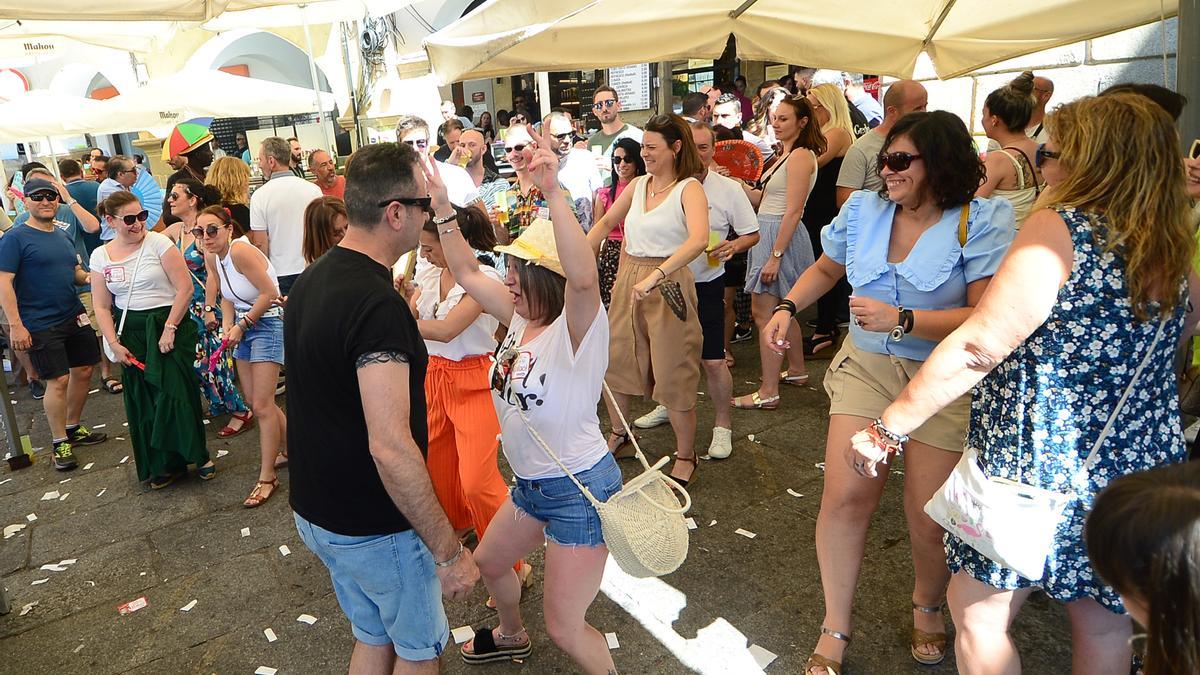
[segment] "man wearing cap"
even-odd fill
[[[347,617],[356,640],[347,670],[353,673],[434,673],[451,635],[441,598],[465,598],[480,577],[471,552],[462,546],[435,494],[424,459],[428,436],[424,384],[428,355],[415,320],[405,300],[393,288],[390,270],[403,253],[414,250],[431,205],[418,153],[402,144],[380,143],[357,150],[347,164],[346,187],[349,226],[344,238],[303,273],[290,294],[283,335],[289,362],[287,384],[290,503],[301,539],[327,566],[339,605]]]
[[[28,222],[13,227],[0,241],[0,300],[11,328],[10,336],[14,349],[27,349],[35,369],[48,387],[43,404],[53,443],[54,468],[64,471],[76,468],[77,462],[71,446],[97,444],[107,439],[105,434],[92,432],[79,424],[94,365],[100,360],[100,349],[86,312],[76,292],[77,286],[89,282],[72,239],[56,222],[59,200],[65,191],[39,175],[27,181],[24,186]],[[71,208],[85,211],[76,201]]]
[[[257,158],[263,175],[267,177],[267,182],[253,193],[250,200],[250,241],[267,255],[278,276],[279,291],[284,297],[289,294],[291,287],[306,265],[303,255],[304,213],[309,204],[323,195],[316,185],[296,176],[289,168],[291,149],[287,141],[279,137],[269,137],[262,142]]]

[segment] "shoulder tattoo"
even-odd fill
[[[361,369],[370,365],[390,363],[402,363],[407,364],[411,361],[408,354],[397,351],[377,351],[366,353],[358,357],[355,364],[356,369]]]

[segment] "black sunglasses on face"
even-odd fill
[[[149,214],[148,210],[143,210],[136,214],[131,214],[118,217],[128,226],[132,226],[136,222],[144,222],[148,220]]]
[[[428,139],[422,139],[418,140],[408,140],[403,142],[418,150],[423,150],[427,148],[429,143]]]
[[[431,197],[427,196],[425,197],[393,197],[380,202],[376,205],[380,208],[384,208],[388,206],[392,203],[399,203],[406,206],[417,206],[425,211],[429,211],[431,207]]]
[[[559,134],[552,134],[553,137],[560,142],[567,140],[573,137],[573,132],[566,132]]]
[[[614,154],[612,157],[612,162],[614,166],[623,163],[634,164],[634,160],[631,158],[623,156],[618,156]]]
[[[914,160],[921,159],[921,155],[898,151],[889,153],[880,153],[877,158],[878,170],[882,171],[885,167],[897,172],[907,170],[911,165]]]
[[[214,237],[223,229],[229,227],[228,225],[218,226],[210,225],[204,228],[198,227],[191,230],[190,232],[195,239],[202,239],[206,236],[210,238]]]
[[[35,202],[50,201],[58,201],[60,197],[58,193],[51,193],[47,192],[45,193],[40,193],[32,195],[27,195],[29,199]]]
[[[527,146],[527,144],[516,144],[512,146],[505,148],[505,152],[508,153],[518,154],[522,152]]]
[[[1035,164],[1037,168],[1041,168],[1043,165],[1046,159],[1058,159],[1060,156],[1060,152],[1056,151],[1047,150],[1044,143],[1038,145],[1035,155]]]
[[[592,106],[594,110],[599,110],[606,107],[613,107],[618,102],[614,99],[604,99],[606,100],[596,101]]]

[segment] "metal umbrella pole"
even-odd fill
[[[302,4],[297,6],[300,10],[305,38],[312,87],[314,94],[314,103],[318,111],[326,151],[334,152],[324,117],[324,112],[321,105],[321,94],[318,83],[317,71],[313,53],[313,49],[306,10],[308,5]]]

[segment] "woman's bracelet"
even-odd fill
[[[662,275],[662,280],[666,280],[668,276],[660,267],[653,268]]]
[[[165,323],[164,324],[164,329],[167,330],[174,331],[177,329],[177,325],[167,322]]]
[[[792,317],[798,313],[798,309],[795,303],[789,299],[785,298],[773,309],[772,314],[782,311],[788,311]]]
[[[457,552],[452,557],[445,561],[439,562],[435,561],[435,566],[441,568],[449,567],[456,563],[461,557],[464,550],[464,545],[459,541],[460,546]]]
[[[449,234],[452,232],[460,231],[459,227],[455,226],[439,231],[440,235],[444,235]]]
[[[887,428],[883,423],[881,418],[876,418],[868,428],[868,432],[878,439],[889,452],[902,452],[904,443],[908,442],[909,436],[897,433]]]

